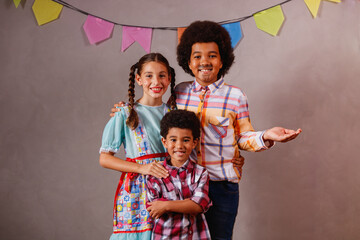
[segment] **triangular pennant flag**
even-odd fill
[[[273,7],[255,14],[254,15],[254,19],[258,28],[274,36],[276,36],[282,25],[284,21],[284,16],[280,5]]]
[[[21,1],[22,0],[13,0],[14,3],[16,7],[17,8]]]
[[[152,32],[152,28],[148,28],[134,27],[123,26],[122,35],[122,47],[121,51],[125,51],[128,47],[136,41],[140,44],[147,53],[150,53],[151,45]]]
[[[180,27],[178,28],[177,29],[178,39],[178,43],[180,43],[180,40],[182,35],[186,28],[187,27]]]
[[[64,6],[60,4],[50,0],[35,0],[32,9],[34,13],[36,19],[38,23],[38,25],[42,25],[44,24],[52,21],[58,19],[63,7]]]
[[[233,23],[223,24],[222,27],[224,27],[228,32],[231,38],[231,42],[232,48],[235,48],[241,39],[242,38],[242,34],[240,22],[235,22]]]
[[[111,36],[114,26],[114,24],[106,21],[102,19],[89,15],[88,16],[85,23],[84,22],[83,28],[87,36],[90,43],[90,44],[94,44],[98,43],[107,39]]]
[[[304,0],[304,2],[305,2],[307,6],[314,18],[316,18],[318,11],[320,6],[321,0]]]

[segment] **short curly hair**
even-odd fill
[[[192,131],[193,138],[195,139],[199,139],[200,137],[200,124],[199,120],[194,112],[189,111],[185,110],[173,110],[165,114],[160,123],[160,134],[164,139],[167,136],[170,129],[173,128],[188,129]]]
[[[198,43],[204,43],[215,42],[218,46],[221,59],[223,65],[219,72],[217,76],[218,79],[226,74],[229,70],[234,61],[234,55],[230,36],[226,29],[217,23],[210,21],[196,21],[186,28],[181,37],[179,45],[177,47],[177,59],[178,63],[183,69],[187,73],[194,75],[189,67],[189,63],[191,55],[192,49],[193,44]]]

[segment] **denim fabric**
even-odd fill
[[[210,181],[209,186],[209,196],[213,203],[213,205],[205,214],[206,219],[210,230],[212,240],[228,240],[232,239],[233,228],[237,214],[239,202],[239,188],[238,183],[234,183],[226,181]]]

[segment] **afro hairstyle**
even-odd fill
[[[230,68],[234,61],[233,49],[231,45],[231,41],[230,36],[226,29],[217,23],[210,21],[196,21],[186,28],[181,37],[179,45],[177,47],[177,59],[178,63],[183,69],[187,73],[193,76],[194,75],[189,67],[189,63],[191,55],[192,49],[193,44],[198,43],[204,43],[215,42],[218,46],[221,59],[223,65],[219,72],[217,76],[218,79],[226,74]]]

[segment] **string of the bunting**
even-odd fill
[[[39,25],[42,25],[59,18],[61,12],[63,7],[76,11],[87,16],[85,23],[83,24],[83,28],[90,43],[91,44],[97,44],[110,38],[115,25],[119,25],[122,26],[122,42],[121,51],[124,51],[135,42],[138,42],[146,52],[150,52],[151,48],[152,35],[153,29],[166,30],[173,30],[177,31],[178,41],[180,41],[181,35],[187,26],[177,27],[161,27],[151,26],[133,25],[115,22],[99,16],[90,13],[76,7],[62,0],[35,0],[32,8],[37,21]],[[239,43],[243,36],[240,22],[250,18],[253,18],[256,24],[257,28],[273,36],[277,36],[284,22],[285,18],[281,6],[294,0],[284,0],[284,1],[256,12],[250,15],[234,19],[224,20],[217,23],[224,27],[229,32],[232,47],[235,48]],[[327,1],[339,3],[342,0],[303,0],[315,19],[319,8],[322,1]],[[13,0],[16,8],[21,1],[22,0]]]
[[[80,9],[62,0],[51,0],[58,3],[68,8],[79,12],[85,15],[90,15],[97,18],[111,23],[115,25],[117,25],[131,27],[149,28],[161,30],[171,30],[176,31],[180,28],[185,28],[188,26],[169,27],[149,26],[137,25],[133,25],[121,23],[118,23],[107,19],[90,13]],[[292,1],[294,0],[287,0],[277,4],[276,4],[270,7],[263,9],[252,14],[247,16],[234,19],[226,20],[218,22],[216,23],[221,24],[226,24],[238,22],[241,22],[250,18],[251,18],[258,13],[265,11],[272,8],[276,6],[282,5]]]
[[[267,8],[263,9],[252,14],[247,16],[235,19],[220,21],[222,22],[217,22],[220,24],[225,24],[230,23],[241,22],[248,19],[253,17],[255,15],[262,12],[272,8],[276,6],[282,5],[292,1],[294,0],[287,0],[285,1],[280,3]]]

